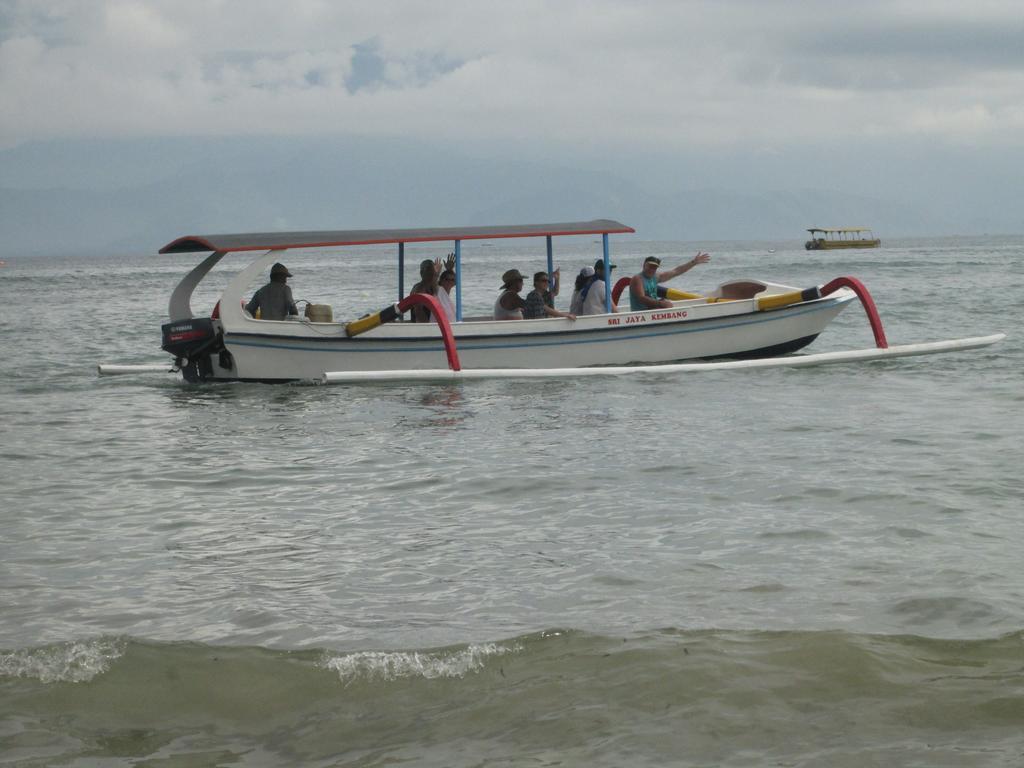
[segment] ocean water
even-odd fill
[[[0,765],[25,766],[625,766],[1018,766],[1024,763],[1024,480],[1024,344],[1017,329],[1015,290],[1024,277],[1024,236],[887,241],[877,250],[807,254],[798,243],[653,243],[615,237],[612,258],[626,275],[650,252],[681,261],[703,247],[713,259],[672,283],[696,291],[730,278],[759,277],[803,287],[852,274],[871,289],[893,345],[1006,332],[1006,341],[978,351],[806,369],[708,372],[631,378],[341,386],[187,385],[165,374],[98,379],[95,364],[160,362],[159,331],[170,292],[197,257],[9,258],[0,271],[0,426]],[[289,256],[296,297],[332,304],[336,318],[355,317],[394,301],[395,259],[391,248]],[[464,251],[467,313],[487,311],[506,268],[542,269],[543,241],[468,245]],[[871,347],[865,314],[853,303],[807,352]],[[600,255],[599,243],[556,239],[556,261],[568,276]],[[244,257],[228,257],[198,290],[192,306],[206,312]],[[407,252],[407,287],[420,259],[445,253],[423,245]]]

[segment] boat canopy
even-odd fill
[[[817,232],[826,233],[852,233],[871,232],[870,228],[846,227],[841,227],[837,228],[808,228],[807,231],[813,234]]]
[[[196,235],[181,236],[159,250],[160,254],[215,251],[224,252],[364,245],[527,237],[632,233],[636,230],[613,220],[599,219],[582,222],[413,229],[391,229],[285,232]]]
[[[456,321],[462,321],[462,282],[461,245],[463,240],[538,237],[545,237],[547,242],[547,272],[554,273],[552,236],[601,235],[605,274],[610,274],[609,234],[634,233],[634,229],[614,220],[598,219],[592,221],[576,222],[413,229],[391,229],[250,233],[182,236],[160,249],[160,254],[199,252],[214,252],[183,280],[172,296],[169,312],[172,318],[193,316],[187,302],[195,286],[226,253],[240,251],[277,251],[289,249],[384,244],[398,244],[398,295],[400,300],[404,297],[405,243],[454,241],[456,284]],[[612,312],[611,280],[605,282],[605,311]]]

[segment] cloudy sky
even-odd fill
[[[838,192],[857,192],[860,163],[878,177],[873,184],[918,200],[972,172],[970,200],[993,188],[993,201],[1024,201],[1020,169],[1001,167],[1024,157],[1024,11],[1019,0],[829,0],[778,2],[771,0],[519,0],[504,2],[470,0],[0,0],[0,153],[42,141],[52,147],[83,140],[177,139],[183,137],[368,137],[445,143],[505,153],[563,152],[620,167],[648,168],[650,187],[675,184],[680,174],[656,181],[657,170],[685,153],[694,185],[714,186],[716,179],[763,181],[781,169],[842,157],[847,172],[832,179]],[[898,163],[911,154],[924,179],[916,189]],[[942,180],[928,174],[941,166],[951,170]]]
[[[769,151],[777,145],[811,140],[835,142],[847,137],[918,137],[963,143],[1020,144],[1024,139],[1024,11],[1017,0],[918,0],[783,2],[765,0],[494,2],[447,0],[443,2],[288,0],[6,0],[0,3],[0,146],[9,147],[31,139],[110,136],[361,133],[476,139],[533,137],[574,142],[677,146],[745,144]]]

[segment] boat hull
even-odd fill
[[[880,247],[880,239],[844,240],[822,240],[810,240],[805,243],[805,250],[822,250],[845,249],[868,248],[875,248]]]
[[[479,321],[452,324],[458,356],[463,369],[521,368],[526,369],[568,368],[604,365],[657,364],[697,359],[780,355],[797,350],[813,341],[855,296],[846,290],[829,297],[758,313],[752,300],[717,303],[682,302],[672,309],[582,317],[574,321],[559,318],[511,322]],[[319,378],[327,371],[375,371],[448,369],[445,347],[437,326],[395,322],[354,338],[346,337],[342,324],[252,321],[222,331],[225,354],[211,355],[203,378],[217,380],[280,381]]]

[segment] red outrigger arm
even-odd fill
[[[392,322],[414,306],[424,306],[431,312],[440,330],[450,369],[454,371],[462,370],[452,329],[446,314],[437,299],[431,295],[419,293],[412,293],[397,303],[389,306],[376,313],[369,315],[347,324],[345,328],[347,336],[352,337],[362,334],[384,323]]]
[[[842,276],[834,279],[821,288],[821,295],[826,296],[841,288],[846,287],[854,291],[858,297],[868,317],[876,343],[876,348],[885,349],[889,347],[876,307],[870,294],[867,289],[858,279],[848,276]]]
[[[415,305],[421,305],[428,308],[438,324],[444,344],[450,369],[454,371],[462,370],[458,356],[454,336],[447,316],[437,299],[428,294],[412,293],[400,301],[397,305],[399,313],[403,313]]]
[[[612,290],[612,302],[617,305],[619,301],[620,297],[623,292],[629,285],[631,281],[631,277],[622,277],[617,281]]]

